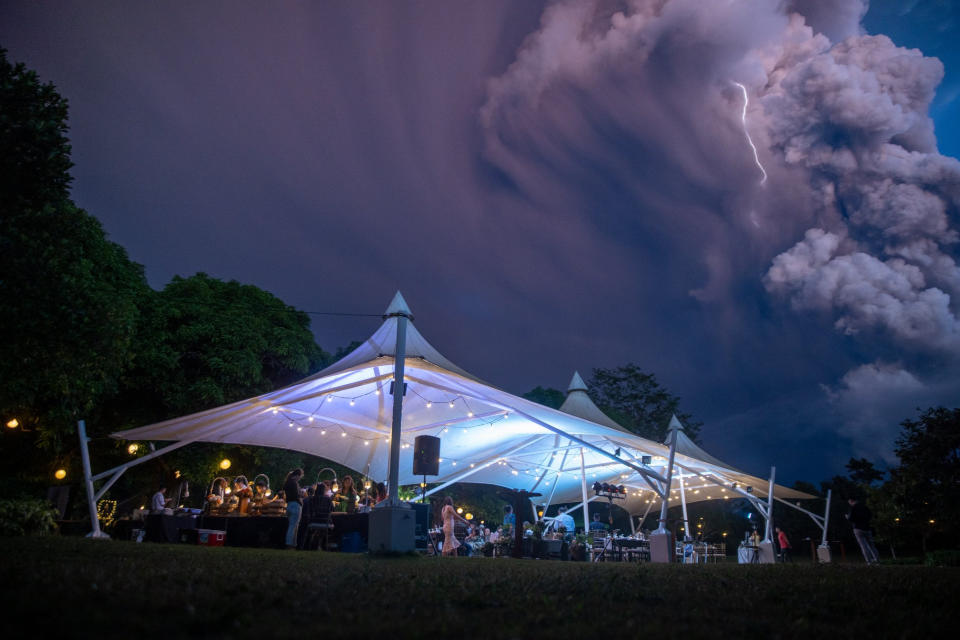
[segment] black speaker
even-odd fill
[[[416,437],[414,444],[413,467],[413,474],[418,476],[433,475],[439,475],[440,438],[432,436],[421,435]]]

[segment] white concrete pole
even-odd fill
[[[78,432],[80,443],[80,448],[84,479],[88,503],[88,507],[92,530],[89,536],[94,538],[109,537],[100,530],[96,501],[88,450],[88,440],[85,430],[85,420],[78,420]]]
[[[397,329],[393,391],[393,409],[388,477],[389,487],[389,505],[398,506],[402,503],[399,496],[399,462],[402,432],[402,417],[403,407],[406,330],[408,318],[408,314],[399,310],[396,314]]]
[[[773,505],[774,497],[775,475],[776,471],[775,466],[771,468],[771,473],[768,486],[767,507],[767,512],[765,515],[766,520],[765,527],[765,535],[764,542],[772,542],[773,522]]]

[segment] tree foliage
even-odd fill
[[[565,395],[563,392],[553,388],[545,388],[537,385],[537,387],[523,394],[522,397],[524,398],[551,408],[558,409],[563,403],[565,399]]]
[[[0,333],[5,337],[0,345],[0,412],[17,418],[26,428],[38,430],[40,446],[60,452],[65,434],[75,429],[75,420],[93,409],[97,402],[116,389],[120,371],[127,365],[143,299],[149,292],[141,267],[130,261],[122,248],[107,240],[100,223],[69,200],[70,147],[66,137],[67,105],[51,84],[41,84],[34,72],[8,62],[5,52],[0,50],[0,252]]]
[[[686,433],[692,440],[697,441],[702,424],[691,415],[680,410],[680,399],[661,386],[654,374],[643,372],[637,364],[629,364],[609,369],[594,369],[592,377],[588,384],[590,396],[602,411],[623,427],[646,438],[661,442],[665,441],[671,416],[676,415],[683,425]]]

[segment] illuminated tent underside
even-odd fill
[[[632,513],[643,513],[658,499],[655,488],[662,490],[670,448],[627,432],[604,416],[595,421],[543,406],[487,385],[447,361],[408,323],[405,368],[406,392],[404,396],[399,484],[416,484],[422,479],[412,475],[413,441],[418,434],[441,437],[440,475],[429,480],[446,484],[464,481],[537,491],[551,504],[582,501],[582,475],[589,486],[597,481],[626,486],[629,496],[618,503]],[[393,397],[391,393],[397,320],[389,316],[377,332],[354,352],[318,374],[271,393],[180,418],[112,434],[121,439],[238,444],[284,448],[324,457],[378,480],[387,479]],[[738,471],[702,452],[680,432],[671,499],[679,500],[677,475],[683,476],[687,502],[738,497],[732,486],[751,487],[754,497],[767,496],[767,481]],[[778,485],[773,493],[780,499],[800,499],[813,497]],[[405,304],[399,294],[389,310]]]

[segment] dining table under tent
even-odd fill
[[[535,491],[552,503],[589,502],[588,485],[597,480],[630,487],[625,506],[634,515],[654,504],[674,505],[675,492],[683,491],[673,478],[700,479],[703,485],[686,492],[686,502],[720,498],[726,493],[750,498],[756,505],[764,495],[784,501],[813,497],[739,472],[702,452],[683,433],[674,417],[670,430],[677,440],[664,444],[647,440],[620,427],[592,404],[578,375],[563,408],[552,409],[494,387],[455,365],[434,348],[414,326],[412,314],[399,291],[385,312],[383,323],[369,338],[344,358],[315,374],[277,390],[248,399],[158,423],[110,434],[115,438],[131,441],[162,441],[170,444],[113,469],[95,474],[90,469],[84,423],[79,424],[82,457],[90,512],[95,515],[95,504],[126,469],[177,448],[199,442],[277,447],[323,457],[375,479],[389,479],[389,507],[400,507],[397,486],[421,483],[413,471],[413,444],[417,435],[440,437],[437,484],[428,494],[462,481]],[[94,535],[101,535],[96,518],[92,517]],[[659,533],[663,534],[664,508]]]

